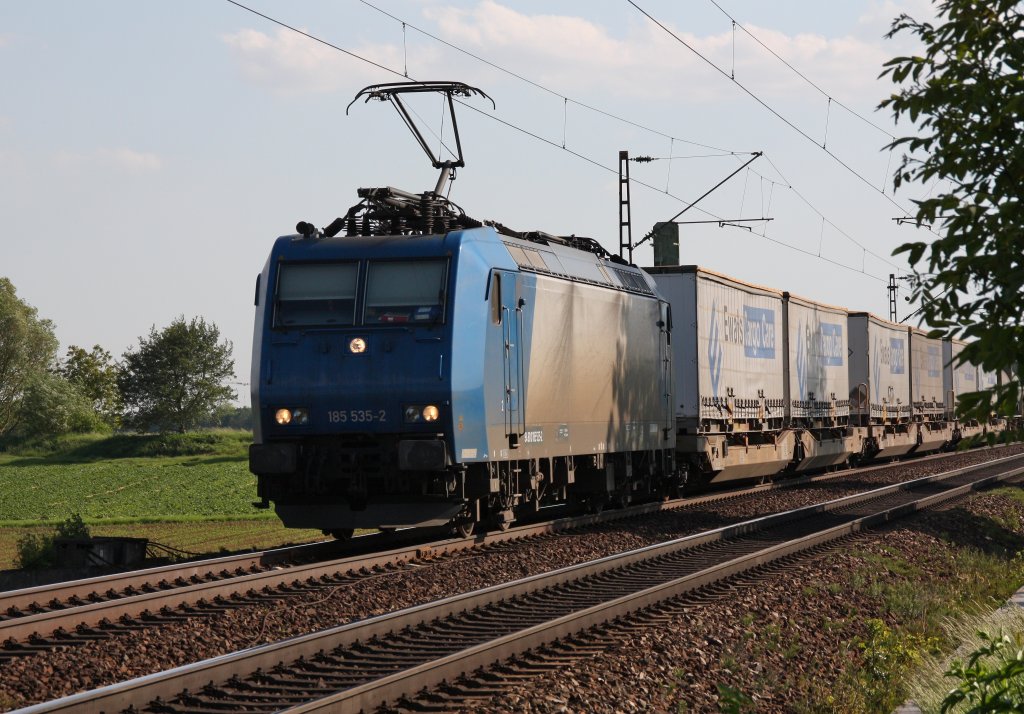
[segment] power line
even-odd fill
[[[238,7],[262,18],[314,41],[391,73],[401,76],[406,76],[401,73],[378,63],[356,54],[324,40],[262,13],[235,0],[225,0]]]
[[[233,5],[275,24],[359,60],[397,76],[404,77],[414,82],[418,81],[404,73],[368,59],[292,26],[247,6],[236,0],[225,0]],[[454,99],[462,106],[516,131],[566,152],[594,166],[617,175],[618,170],[562,145],[458,99]],[[681,197],[660,189],[640,180],[631,179],[632,182],[668,196],[688,206],[692,204]],[[698,207],[697,210],[715,219],[722,220],[720,216]],[[700,146],[729,154],[734,153],[727,150],[698,144]],[[633,123],[637,128],[647,128]]]
[[[618,169],[603,164],[598,161],[547,138],[528,130],[458,99],[453,100],[467,109],[482,115],[507,127],[539,141],[566,152],[596,167],[617,175]],[[231,4],[279,26],[292,31],[314,41],[341,52],[353,58],[364,62],[394,75],[404,77],[414,82],[418,81],[401,72],[366,58],[285,23],[247,6],[235,0],[225,0]],[[882,278],[866,272],[863,268],[859,269],[822,256],[782,241],[772,238],[763,233],[757,234],[773,243],[827,262],[841,268],[862,274],[872,279],[884,282]],[[689,207],[694,204],[679,196],[671,193],[667,190],[663,190],[643,181],[630,177],[631,182],[667,196]],[[731,228],[742,229],[741,227],[730,224],[726,219],[698,206],[693,206],[700,212]],[[748,155],[754,152],[733,152],[715,147],[681,140],[685,143],[692,143],[701,147],[723,152],[728,155]],[[625,123],[671,138],[666,135],[628,120],[622,119]],[[769,159],[769,161],[781,177],[781,173]],[[586,105],[579,105],[589,109],[594,109]],[[837,228],[844,235],[849,235]],[[812,209],[820,214],[817,209]],[[542,87],[546,91],[552,91]],[[786,187],[792,189],[792,185]],[[828,221],[833,227],[832,221]],[[858,246],[862,245],[854,241]],[[776,182],[766,179],[772,183]],[[414,29],[419,29],[410,25]],[[603,113],[599,110],[593,110]]]
[[[674,143],[677,139],[658,130],[569,98],[563,94],[467,50],[410,23],[407,19],[401,18],[376,6],[368,0],[360,0],[364,5],[401,24],[404,31],[408,27],[446,46],[545,92],[562,99],[564,103],[570,102],[605,116],[665,138],[670,138]],[[690,159],[748,155],[755,152],[740,152],[721,149],[704,144],[678,139],[683,142],[721,152],[717,154],[707,154],[661,157],[638,156],[630,159],[637,162],[670,161],[677,159]],[[813,211],[837,231],[864,251],[894,268],[901,270],[901,268],[882,256],[868,249],[826,217],[801,194],[783,177],[786,188],[792,191]],[[714,0],[710,1],[745,32],[824,95],[830,96],[808,79],[731,17]],[[778,183],[753,170],[756,175],[776,186]],[[829,98],[851,113],[857,114],[836,99]],[[875,128],[895,139],[891,134],[875,126]],[[561,148],[568,150],[563,139]],[[781,172],[775,167],[781,178]],[[666,187],[665,193],[670,195]]]
[[[806,205],[826,223],[849,240],[863,251],[897,270],[903,271],[904,268],[892,262],[887,258],[876,253],[858,241],[828,218],[818,209],[799,191],[792,184],[785,176],[769,156],[765,155],[765,158],[779,176],[785,183],[779,184],[791,191]]]
[[[665,138],[706,149],[720,152],[724,155],[741,154],[747,154],[751,152],[738,152],[672,136],[666,133],[572,98],[465,49],[451,42],[420,28],[404,19],[382,9],[367,0],[360,0],[364,5],[401,24],[452,49],[560,99],[564,102],[573,104],[606,117]]]
[[[752,39],[817,91],[828,99],[830,104],[834,103],[862,121],[895,141],[896,137],[889,131],[879,126],[870,120],[838,100],[823,89],[777,53],[751,32],[731,15],[715,0],[709,0],[717,9],[731,21],[734,29],[738,27]]]
[[[849,172],[902,211],[909,213],[906,208],[880,190],[869,180],[831,151],[821,144],[808,134],[755,94],[744,85],[718,66],[632,0],[625,0],[638,11],[720,74],[728,79],[763,107],[799,134],[816,146]]]

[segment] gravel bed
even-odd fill
[[[126,633],[107,640],[66,647],[10,661],[0,666],[0,708],[20,707],[269,642],[461,593],[773,512],[808,505],[862,490],[864,486],[905,480],[990,459],[995,455],[987,450],[959,454],[946,461],[910,462],[868,474],[809,487],[768,492],[752,498],[732,500],[590,528],[573,534],[540,537],[420,562],[405,571],[384,573],[353,584],[290,598],[283,602],[254,605],[160,627]],[[999,455],[1024,452],[1024,445],[998,451]],[[748,604],[733,602],[722,606],[745,612]]]
[[[893,527],[861,536],[852,549],[835,550],[761,581],[730,598],[685,611],[676,611],[668,623],[650,627],[629,622],[612,630],[618,642],[599,655],[537,678],[505,694],[465,704],[464,712],[719,712],[727,709],[720,686],[749,697],[749,706],[735,711],[875,711],[879,705],[848,680],[852,666],[862,663],[863,649],[856,644],[871,638],[867,621],[873,618],[895,626],[878,584],[897,586],[908,582],[897,568],[878,567],[897,556],[921,569],[912,586],[928,589],[928,583],[943,583],[955,569],[962,548],[1003,555],[1007,560],[1024,547],[1024,501],[984,493],[944,510],[925,513]],[[875,575],[871,587],[858,587],[858,575],[868,569]],[[889,700],[884,711],[892,711],[894,704]]]

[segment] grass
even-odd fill
[[[1012,509],[996,509],[1001,512],[982,516],[960,513],[955,528],[939,535],[950,547],[927,558],[927,562],[907,560],[897,549],[885,546],[873,552],[860,552],[866,567],[849,574],[850,582],[877,601],[884,619],[875,620],[870,635],[852,640],[848,646],[861,654],[861,665],[848,671],[823,699],[827,702],[808,708],[813,711],[891,711],[911,695],[925,711],[939,711],[942,698],[957,682],[942,679],[950,659],[949,653],[963,643],[969,653],[981,642],[974,633],[1009,596],[1024,583],[1024,560],[1021,556],[1022,528]],[[984,496],[1019,504],[1024,503],[1024,492],[1019,488],[1001,488]]]
[[[247,450],[252,437],[248,431],[216,430],[182,434],[158,435],[72,435],[45,442],[9,444],[0,456],[0,568],[15,567],[18,540],[25,535],[52,535],[55,525],[76,514],[81,516],[94,535],[144,537],[182,551],[200,553],[271,547],[291,542],[303,542],[323,537],[316,531],[283,529],[273,512],[252,507],[256,494],[256,478],[248,471]]]
[[[986,644],[978,632],[1008,635],[1019,644],[1024,633],[1024,609],[1016,606],[1007,606],[992,612],[979,607],[977,613],[948,620],[945,626],[948,638],[961,644],[955,651],[927,657],[920,666],[909,688],[909,695],[924,712],[940,712],[943,700],[951,689],[959,682],[946,674],[956,661],[964,662],[971,653]]]
[[[271,519],[257,520],[237,520],[110,524],[92,525],[89,530],[93,536],[141,537],[189,553],[211,553],[270,548],[291,543],[300,543],[321,540],[325,537],[317,530],[300,530],[284,528],[279,521]],[[16,568],[17,552],[16,545],[19,538],[24,534],[52,535],[53,527],[0,527],[0,569]]]
[[[248,471],[246,448],[252,437],[246,432],[204,432],[182,435],[120,435],[104,438],[67,439],[56,451],[46,455],[32,455],[31,449],[14,454],[0,455],[0,526],[19,526],[59,522],[77,513],[89,524],[175,521],[273,518],[251,505],[256,493],[256,478]]]

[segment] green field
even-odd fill
[[[18,540],[27,534],[53,535],[55,525],[78,513],[89,526],[92,535],[141,537],[195,554],[271,547],[323,538],[319,531],[284,529],[272,511],[255,509],[251,504],[256,498],[256,478],[248,471],[247,450],[252,434],[235,431],[215,431],[190,434],[158,435],[73,436],[53,443],[16,445],[0,455],[0,569],[16,566]]]
[[[67,445],[48,455],[0,454],[0,526],[25,525],[59,522],[77,513],[88,523],[273,518],[272,514],[252,507],[256,494],[255,477],[248,471],[245,448],[251,436],[243,432],[174,436],[176,437],[120,436]]]
[[[147,520],[181,520],[189,518],[232,517],[260,517],[267,512],[251,507],[256,491],[255,477],[250,474],[244,460],[221,457],[175,457],[171,458],[136,459],[72,464],[51,464],[44,460],[0,458],[0,525],[36,523],[43,521],[61,521],[77,512],[88,522],[112,519]]]

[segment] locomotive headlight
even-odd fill
[[[367,345],[364,339],[360,337],[354,337],[349,343],[349,349],[351,353],[356,354],[364,353]]]
[[[300,426],[308,424],[309,420],[309,410],[305,408],[296,408],[292,409],[283,408],[276,410],[274,417],[277,424],[282,426],[293,425]]]
[[[434,405],[406,405],[404,408],[404,421],[408,423],[433,422],[439,419],[439,408]]]

